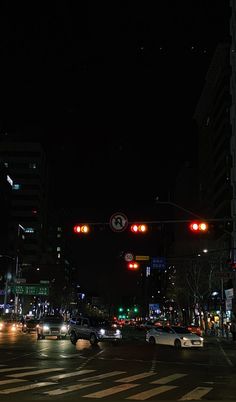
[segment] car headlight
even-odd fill
[[[186,341],[190,340],[186,337],[182,337],[181,339],[185,341]]]
[[[66,332],[67,330],[67,326],[66,325],[62,325],[61,330],[61,331]]]
[[[200,337],[200,340],[203,341],[205,339],[202,337]]]
[[[105,333],[105,329],[100,329],[99,333],[102,335],[106,334]]]
[[[15,324],[13,324],[11,328],[12,331],[16,331],[16,329],[17,329]]]
[[[118,328],[115,333],[117,335],[119,335],[121,332]]]
[[[47,325],[43,325],[43,330],[45,331],[49,331],[49,326]]]

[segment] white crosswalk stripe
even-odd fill
[[[38,382],[40,383],[29,384],[13,388],[5,389],[0,391],[0,394],[9,394],[24,391],[28,391],[37,388],[44,387],[46,386],[56,384],[52,382]]]
[[[131,396],[125,399],[140,400],[144,400],[148,399],[153,396],[155,396],[173,389],[177,388],[177,386],[170,386],[165,385],[150,389]]]
[[[163,377],[159,379],[152,381],[151,384],[158,384],[163,385],[180,378],[187,376],[187,374],[183,374],[177,373],[176,374],[168,375],[170,376]]]
[[[198,387],[181,397],[179,400],[199,400],[213,389],[212,387]]]
[[[112,371],[114,372],[110,372],[94,376],[85,378],[78,380],[79,381],[84,381],[82,382],[89,381],[94,381],[111,377],[115,376],[119,374],[123,374],[126,372],[122,371]]]
[[[56,381],[61,379],[68,378],[75,376],[79,376],[81,375],[90,373],[96,371],[94,370],[81,370],[79,371],[78,369],[78,371],[66,373],[65,374],[61,374],[49,377],[46,379],[49,380]]]
[[[30,366],[28,367],[15,367],[0,369],[0,373],[5,373],[13,371],[18,371],[32,369],[36,368],[37,367]]]
[[[158,374],[154,372],[144,372],[136,375],[125,377],[114,381],[117,382],[126,383],[130,383],[130,382],[145,378]]]
[[[120,384],[120,385],[109,388],[96,392],[85,395],[84,396],[84,397],[89,398],[102,398],[111,395],[113,395],[120,392],[125,391],[138,386],[140,384],[132,384],[126,383],[124,384]]]
[[[45,392],[43,393],[52,396],[64,394],[70,392],[77,391],[81,389],[89,387],[100,384],[100,382],[90,382],[92,383],[87,384],[89,383],[83,384],[84,383],[72,385],[65,388],[57,389],[51,391]]]
[[[27,366],[25,367],[8,367],[0,368],[0,373],[6,376],[0,380],[0,395],[14,394],[22,392],[29,392],[34,389],[47,388],[40,392],[45,395],[57,396],[82,390],[91,387],[99,386],[98,391],[96,387],[94,392],[85,393],[80,396],[86,398],[102,399],[122,392],[123,399],[140,401],[144,401],[156,396],[166,394],[165,398],[171,398],[175,389],[181,390],[179,383],[174,385],[169,383],[179,380],[189,375],[185,373],[174,373],[158,378],[158,373],[153,371],[143,372],[130,375],[125,371],[115,371],[101,372],[96,375],[96,369],[79,369],[69,372],[61,367],[38,369],[34,366]],[[213,390],[213,386],[205,387],[200,386],[193,389],[181,396],[178,395],[179,401],[200,400],[206,395]],[[139,392],[132,394],[132,389],[138,387]],[[36,377],[38,382],[32,382],[32,377]],[[107,380],[105,385],[101,380]],[[110,386],[107,385],[110,379]],[[81,376],[80,379],[75,377]],[[68,378],[69,382],[65,382]],[[60,379],[62,381],[59,386]],[[61,372],[57,374],[54,372]],[[46,377],[50,373],[52,374]]]
[[[30,376],[34,375],[43,374],[54,371],[62,371],[65,369],[61,368],[51,368],[49,369],[42,369],[34,371],[32,371],[21,373],[14,374],[8,375],[8,377],[21,378],[26,376]]]
[[[0,380],[0,385],[11,384],[18,382],[21,382],[26,381],[28,380],[16,379],[7,379],[5,380]]]

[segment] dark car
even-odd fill
[[[29,333],[32,332],[36,332],[38,324],[39,324],[39,319],[28,319],[28,321],[27,319],[23,325],[22,331],[25,332]]]
[[[37,338],[38,340],[43,339],[48,336],[56,336],[58,340],[62,338],[65,339],[67,334],[67,325],[63,318],[64,317],[54,316],[46,316],[41,318],[36,328]]]

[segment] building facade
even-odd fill
[[[0,158],[7,169],[12,180],[12,191],[10,205],[8,229],[9,249],[9,255],[18,256],[20,265],[23,271],[22,274],[29,274],[32,270],[36,269],[40,261],[44,245],[44,234],[46,226],[47,206],[47,168],[45,152],[39,143],[2,141],[0,144]]]

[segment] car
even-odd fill
[[[153,328],[146,333],[146,341],[151,344],[164,345],[168,345],[176,347],[177,349],[186,348],[199,348],[203,347],[204,343],[204,339],[198,335],[193,333],[189,331],[187,327],[181,326],[167,326],[163,327],[159,327]]]
[[[203,332],[203,331],[199,326],[191,324],[192,325],[188,325],[187,328],[190,332],[194,333],[200,336],[202,336]]]
[[[80,316],[71,319],[68,330],[68,333],[72,344],[76,344],[78,339],[82,339],[90,341],[90,345],[97,345],[98,342],[111,341],[117,343],[122,339],[122,335],[121,330],[113,326],[109,321],[102,318],[92,317],[86,317]]]
[[[45,316],[40,319],[38,325],[37,323],[36,329],[37,339],[39,340],[49,336],[56,336],[58,340],[59,339],[66,339],[68,328],[65,322],[64,321],[63,317],[55,316]]]
[[[0,331],[3,332],[8,332],[15,333],[22,330],[22,323],[18,321],[12,319],[6,318],[8,319],[1,320],[0,325]]]
[[[22,331],[26,333],[26,332],[28,333],[32,332],[36,332],[38,324],[39,324],[39,319],[35,319],[31,318],[33,319],[27,319],[23,325],[22,330]]]

